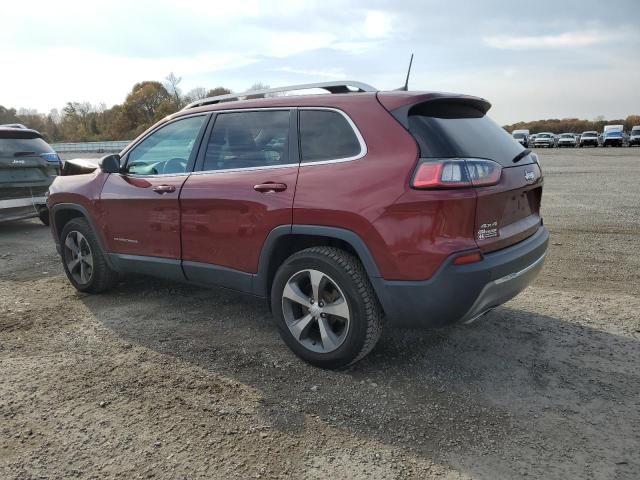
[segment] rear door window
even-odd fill
[[[341,113],[330,110],[300,110],[299,115],[299,122],[300,140],[302,163],[332,160],[342,160],[358,157],[362,152],[362,147],[356,134],[348,121]]]
[[[506,167],[513,166],[513,159],[524,150],[523,146],[482,112],[470,105],[450,102],[427,102],[412,108],[409,112],[408,123],[410,132],[420,146],[421,158],[481,158],[493,160]],[[530,156],[517,163],[521,165],[533,162]]]
[[[290,121],[290,110],[265,110],[261,111],[233,112],[218,114],[209,138],[204,160],[203,170],[208,171],[253,168],[260,168],[290,164],[289,147]]]

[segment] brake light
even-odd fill
[[[498,183],[501,177],[502,167],[498,163],[483,159],[423,159],[418,163],[411,185],[415,189],[443,189],[477,187],[494,185]]]
[[[59,156],[55,153],[44,153],[40,154],[41,158],[49,162],[60,162],[60,160]]]

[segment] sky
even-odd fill
[[[491,116],[501,124],[546,118],[620,118],[640,113],[640,1],[634,0],[538,0],[534,1],[506,0],[417,0],[289,1],[265,0],[202,1],[40,0],[23,3],[11,1],[2,5],[0,19],[0,106],[46,111],[62,108],[69,100],[111,105],[123,102],[134,83],[144,80],[163,80],[171,72],[182,78],[180,86],[184,92],[196,87],[222,86],[241,92],[257,82],[275,86],[333,80],[359,80],[383,90],[402,86],[411,52],[416,54],[409,85],[412,90],[455,92],[481,96],[492,102]]]

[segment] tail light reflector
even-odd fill
[[[490,160],[482,159],[421,159],[415,171],[411,186],[417,189],[444,189],[477,187],[494,185],[499,182],[502,171],[501,165]]]
[[[483,258],[481,252],[472,252],[474,253],[464,254],[459,256],[455,258],[453,263],[456,265],[465,265],[482,261]]]

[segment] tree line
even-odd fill
[[[143,81],[135,84],[123,103],[107,108],[104,104],[96,105],[86,102],[68,102],[62,110],[53,109],[46,115],[35,110],[7,108],[0,105],[0,124],[19,123],[41,132],[48,142],[68,142],[122,140],[131,140],[162,118],[179,110],[189,103],[207,97],[231,93],[229,89],[222,87],[207,89],[203,87],[195,88],[183,94],[179,86],[181,79],[172,73],[166,77],[165,82],[151,81]],[[251,89],[263,88],[267,86],[257,83]]]
[[[179,110],[189,103],[206,97],[231,93],[229,89],[222,87],[207,89],[203,87],[197,87],[183,94],[180,87],[181,77],[177,77],[174,73],[169,73],[164,82],[152,81],[143,81],[135,84],[123,103],[107,108],[104,104],[96,105],[86,102],[68,102],[61,112],[55,109],[45,115],[35,110],[7,108],[0,105],[0,124],[13,123],[21,123],[42,133],[48,142],[67,142],[121,140],[129,140],[134,138],[163,117]],[[640,125],[640,115],[630,115],[625,119],[609,120],[599,117],[593,120],[585,120],[576,118],[539,120],[527,122],[519,122],[503,127],[510,132],[515,129],[528,129],[533,133],[545,132],[560,133],[568,132],[579,133],[589,130],[601,132],[606,124],[623,124],[626,132],[636,125]],[[267,84],[255,83],[250,90],[268,88]]]
[[[529,129],[531,133],[549,132],[557,134],[564,133],[581,133],[585,131],[593,131],[602,132],[605,125],[613,124],[614,125],[624,125],[624,131],[630,131],[632,127],[640,125],[640,115],[630,115],[623,119],[607,120],[600,116],[593,120],[587,120],[574,118],[564,119],[554,119],[538,120],[526,122],[519,122],[509,125],[503,126],[507,131],[511,132],[516,129]]]

